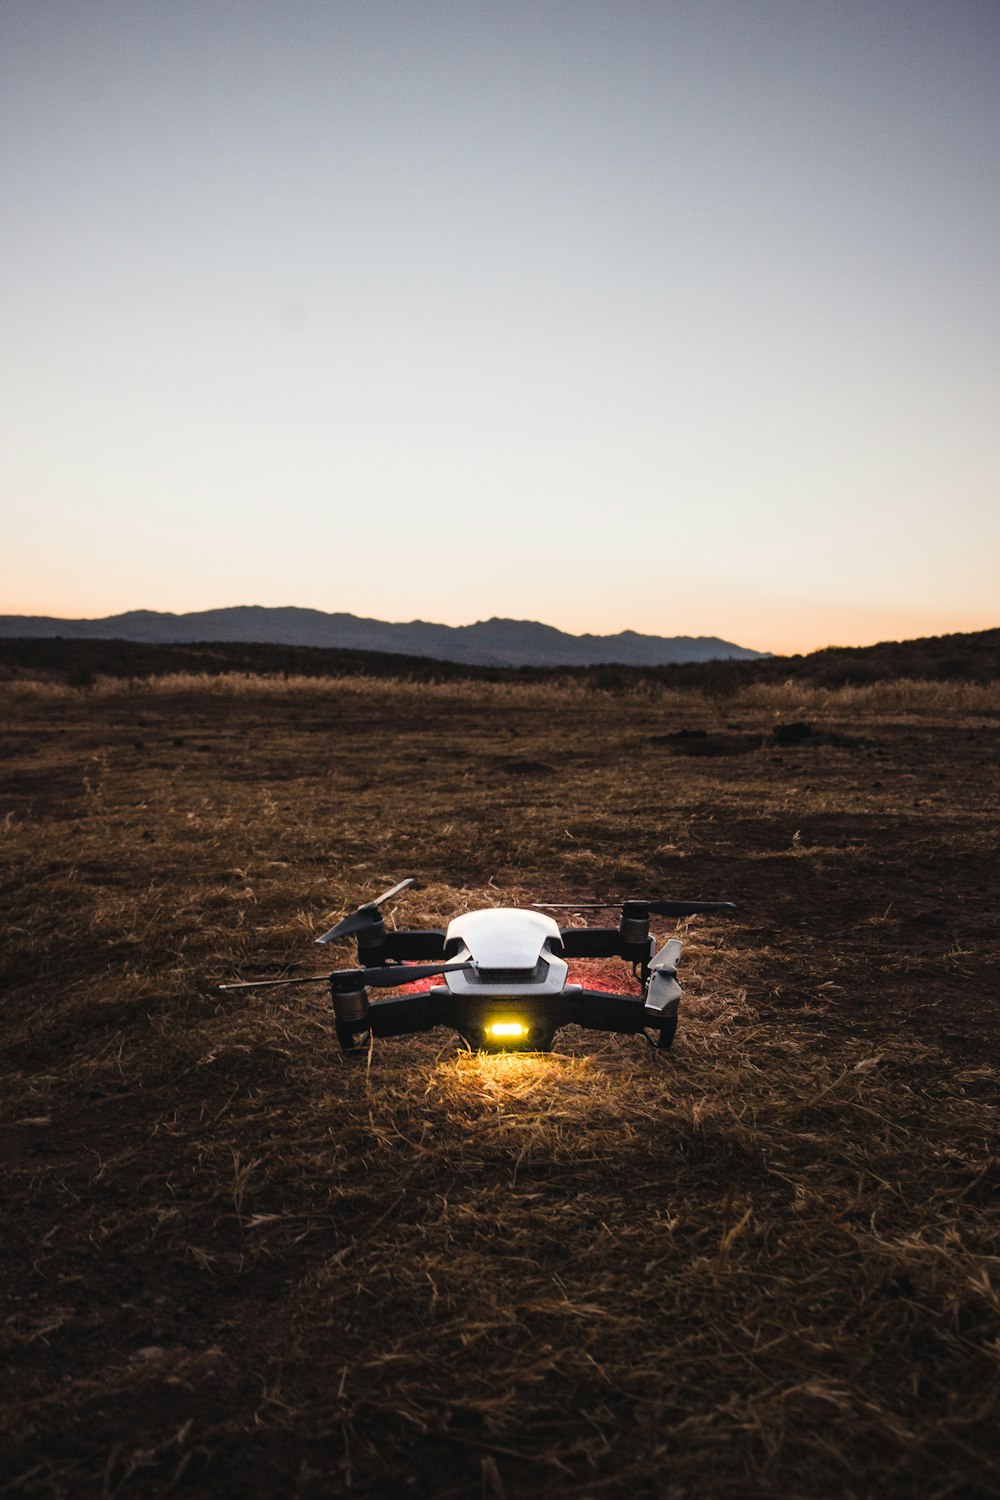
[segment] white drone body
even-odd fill
[[[446,932],[445,953],[450,959],[475,966],[468,970],[449,973],[445,976],[449,993],[462,996],[507,995],[515,983],[519,995],[556,995],[566,993],[569,964],[559,955],[563,946],[560,930],[555,920],[537,911],[515,908],[496,908],[469,912],[451,920]],[[582,986],[568,986],[578,991]]]

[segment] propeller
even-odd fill
[[[671,938],[657,954],[650,960],[649,967],[651,971],[671,975],[676,973],[677,964],[682,952],[682,945],[679,939]]]
[[[531,902],[533,909],[578,911],[589,910],[606,910],[615,909],[623,903],[618,902],[609,902],[603,903],[597,902],[563,903]]]
[[[344,937],[363,932],[377,925],[381,920],[380,907],[417,883],[415,877],[407,877],[390,889],[370,902],[363,904],[354,912],[342,919],[326,932],[315,940],[319,944],[324,945]]]
[[[218,985],[219,990],[227,991],[300,984],[329,983],[335,991],[348,991],[371,987],[380,988],[396,988],[418,980],[452,972],[476,970],[477,965],[470,963],[429,964],[397,964],[338,970],[326,975],[234,982]]]
[[[665,901],[641,898],[626,898],[620,901],[603,902],[553,903],[534,902],[532,906],[539,909],[579,912],[591,910],[602,910],[621,909],[635,915],[655,915],[679,917],[717,911],[736,911],[736,904],[732,902],[699,902]]]
[[[678,1001],[682,993],[676,977],[677,966],[682,950],[682,943],[676,938],[669,940],[650,962],[650,979],[644,1007],[647,1012],[661,1013],[671,1002]]]
[[[623,901],[623,908],[640,908],[651,915],[679,917],[718,911],[736,911],[736,904],[732,902],[706,902],[664,901],[636,899]]]

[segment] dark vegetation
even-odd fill
[[[262,644],[206,643],[191,645],[153,645],[123,641],[13,638],[0,640],[0,678],[44,675],[82,687],[98,677],[148,677],[180,672],[214,675],[235,672],[290,676],[375,676],[439,682],[576,682],[605,689],[631,689],[643,684],[725,694],[756,683],[800,682],[831,687],[858,685],[890,679],[990,682],[1000,679],[1000,629],[852,648],[833,647],[806,655],[769,657],[753,661],[720,661],[661,667],[632,667],[613,664],[583,668],[481,667],[397,654]]]
[[[33,659],[4,642],[2,753],[0,901],[3,921],[0,1147],[3,1151],[0,1490],[23,1497],[519,1497],[919,1496],[923,1500],[996,1495],[1000,1326],[996,1133],[1000,941],[995,920],[1000,690],[971,683],[893,683],[836,690],[759,680],[731,693],[670,690],[657,672],[534,683],[433,665],[435,680],[314,679],[274,647],[268,678],[138,677],[142,671],[204,672],[242,648],[112,648]],[[567,1029],[548,1058],[468,1056],[448,1033],[378,1045],[367,1061],[341,1059],[321,993],[219,994],[223,976],[321,971],[330,956],[310,943],[335,914],[408,872],[425,881],[397,910],[401,921],[436,924],[464,906],[645,893],[737,900],[735,919],[687,923],[682,1024],[672,1053]],[[65,685],[83,667],[93,687]]]

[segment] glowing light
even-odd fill
[[[521,1022],[506,1021],[492,1023],[487,1029],[490,1036],[497,1039],[511,1039],[523,1037],[526,1033],[526,1028]]]

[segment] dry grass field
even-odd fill
[[[617,694],[574,685],[161,676],[155,682],[97,681],[85,690],[27,680],[2,686],[3,1155],[0,1494],[33,1497],[556,1497],[974,1497],[1000,1494],[1000,1319],[996,1147],[1000,948],[996,920],[998,687],[904,682],[834,690],[762,684],[721,698],[643,686]],[[400,924],[431,925],[468,906],[634,894],[738,901],[736,918],[685,923],[683,1020],[673,1052],[566,1029],[551,1056],[476,1057],[446,1033],[377,1044],[367,1059],[341,1059],[322,990],[219,994],[224,977],[321,972],[329,955],[310,942],[340,912],[410,872],[423,882],[394,909]],[[811,723],[810,737],[784,745],[776,725]]]

